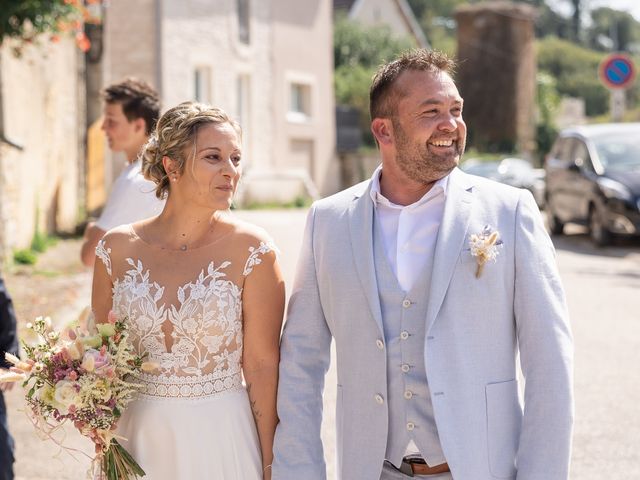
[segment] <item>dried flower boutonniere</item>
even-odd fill
[[[498,247],[503,244],[498,231],[493,231],[489,225],[486,225],[480,234],[471,234],[469,240],[470,251],[472,256],[476,258],[477,268],[475,275],[478,279],[481,275],[485,264],[489,261],[495,261],[499,253]]]

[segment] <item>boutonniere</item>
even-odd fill
[[[475,277],[478,278],[481,276],[485,263],[489,261],[495,261],[499,253],[498,247],[503,243],[497,230],[495,232],[489,225],[485,225],[481,233],[477,234],[471,234],[469,238],[469,244],[471,255],[476,258],[477,266]]]

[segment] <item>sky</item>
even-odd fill
[[[640,2],[637,0],[592,0],[588,1],[590,8],[595,8],[601,6],[608,6],[614,9],[627,11],[633,15],[636,19],[636,20],[640,21]]]
[[[584,6],[588,9],[592,9],[604,6],[608,6],[613,9],[626,11],[630,13],[640,22],[640,0],[583,0]],[[572,3],[570,0],[552,0],[549,2],[554,9],[565,14],[571,14],[573,10]]]

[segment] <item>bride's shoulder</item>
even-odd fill
[[[230,232],[235,242],[243,244],[251,245],[262,242],[267,243],[273,243],[273,240],[266,230],[256,225],[233,216],[229,215],[225,220],[230,228]]]
[[[102,238],[100,242],[104,244],[107,244],[112,247],[129,244],[135,236],[135,233],[131,224],[127,224],[125,225],[118,226],[108,231]]]
[[[129,224],[116,227],[108,231],[99,242],[95,253],[102,258],[108,255],[111,258],[124,258],[132,255],[139,246],[136,241],[137,237],[132,225]]]
[[[278,253],[277,247],[270,234],[263,228],[249,222],[240,219],[229,214],[225,219],[231,231],[229,237],[234,246],[234,250],[241,256],[254,255],[258,252],[263,255],[269,252]]]

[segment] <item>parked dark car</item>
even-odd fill
[[[610,243],[614,235],[640,235],[640,123],[625,123],[581,126],[565,129],[558,136],[545,162],[546,176],[546,206],[551,234],[562,234],[565,223],[571,222],[588,226],[591,238],[596,245],[603,246]]]
[[[498,161],[484,161],[477,159],[469,159],[461,165],[461,169],[468,173],[484,177],[519,188],[524,188],[531,191],[539,207],[542,208],[544,204],[545,174],[544,170],[539,168],[534,168],[530,162],[520,158],[508,157]]]

